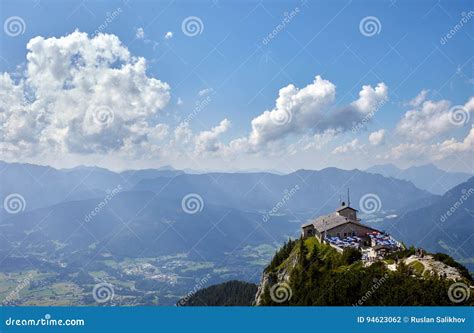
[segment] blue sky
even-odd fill
[[[75,30],[86,33],[91,41],[98,31],[115,35],[132,56],[146,58],[146,77],[159,79],[170,87],[160,95],[165,101],[157,110],[140,119],[130,118],[126,123],[146,121],[147,129],[139,136],[128,137],[122,124],[113,131],[114,141],[137,143],[138,147],[127,144],[108,145],[92,144],[90,140],[110,140],[111,130],[100,127],[92,132],[78,133],[89,147],[78,148],[78,140],[67,137],[79,117],[71,116],[60,125],[69,133],[62,137],[55,121],[39,125],[24,120],[38,130],[36,138],[20,138],[18,124],[21,113],[6,115],[8,134],[3,133],[6,159],[64,166],[79,164],[94,164],[115,168],[159,166],[169,164],[179,168],[210,169],[276,169],[287,171],[303,168],[314,169],[330,166],[345,168],[364,168],[374,164],[393,163],[403,167],[426,163],[434,163],[446,169],[472,171],[472,104],[468,103],[473,94],[473,7],[471,1],[231,1],[51,1],[3,1],[0,8],[4,30],[0,39],[1,51],[0,68],[17,85],[24,81],[23,93],[37,89],[26,84],[33,72],[28,73],[27,44],[34,37],[52,38],[71,35]],[[293,96],[300,104],[288,106],[292,123],[274,126],[260,117],[266,111],[278,111],[275,105],[279,90],[291,84],[300,89],[312,84],[317,74],[335,86],[335,97],[323,107],[306,105],[303,96]],[[364,84],[375,88],[381,82],[387,87],[386,96],[379,96],[382,105],[374,110],[359,109],[351,124],[338,124],[339,119],[329,117],[328,113],[353,107]],[[198,17],[199,33],[193,37],[183,33],[182,22],[188,17]],[[21,17],[23,34],[7,33],[5,24],[10,17]],[[361,31],[360,24],[365,17],[374,17],[377,33],[369,37]],[[42,108],[3,103],[2,110],[27,108],[25,117],[41,114]],[[462,125],[449,122],[453,106],[460,106]],[[188,118],[185,131],[188,139],[178,143],[176,130]],[[196,113],[196,104],[208,98],[204,107]],[[160,125],[160,134],[152,134],[148,128]],[[121,111],[111,107],[117,123]],[[425,122],[427,134],[416,135]],[[417,103],[412,100],[423,91],[427,91]],[[55,118],[59,109],[47,109]],[[257,129],[253,129],[251,120],[258,119]],[[442,39],[452,30],[453,34],[442,43]],[[52,101],[60,95],[55,93],[47,99]],[[360,122],[365,126],[351,131]],[[319,113],[308,118],[304,113]],[[35,154],[45,149],[49,154]],[[124,65],[113,63],[108,68]],[[316,121],[306,126],[307,119]],[[89,107],[84,99],[84,109]]]

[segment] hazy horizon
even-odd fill
[[[342,170],[350,171],[355,170],[366,171],[371,168],[382,166],[393,166],[403,171],[412,168],[432,166],[442,171],[450,173],[461,173],[474,174],[473,170],[469,171],[446,170],[434,163],[424,163],[407,167],[402,167],[392,163],[378,164],[371,165],[367,167],[361,168],[356,167],[352,168],[347,168],[340,166],[331,165],[320,168],[301,168],[288,171],[278,170],[280,169],[264,168],[258,168],[238,169],[234,168],[222,169],[194,169],[190,167],[178,168],[169,164],[145,167],[137,168],[124,168],[116,169],[116,168],[99,165],[76,164],[76,165],[62,167],[57,166],[53,163],[45,163],[45,164],[30,162],[24,162],[0,160],[0,162],[11,164],[15,163],[22,164],[27,164],[47,167],[51,167],[57,170],[70,170],[78,168],[99,168],[108,170],[114,172],[135,171],[151,169],[152,170],[167,169],[186,172],[207,173],[217,172],[222,173],[240,173],[265,172],[279,174],[289,174],[300,170],[319,171],[330,168],[336,168]]]

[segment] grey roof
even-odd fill
[[[348,208],[355,211],[359,211],[356,209],[349,206],[346,205],[342,206],[341,206],[335,211],[338,212],[344,209]]]
[[[320,232],[329,230],[346,223],[356,223],[364,227],[375,231],[376,229],[370,227],[362,224],[355,220],[347,218],[336,213],[332,213],[327,215],[321,216],[315,219],[311,220],[307,223],[302,225],[302,228],[307,227],[313,225],[316,230]]]
[[[315,219],[310,223],[314,225],[314,228],[320,232],[326,230],[328,230],[343,224],[350,221],[349,219],[336,213],[332,213],[327,215],[321,216]]]

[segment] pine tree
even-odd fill
[[[299,263],[304,267],[308,266],[307,265],[307,258],[308,250],[305,244],[303,239],[301,238],[299,242]]]

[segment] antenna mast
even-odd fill
[[[350,204],[350,198],[349,187],[347,190],[347,205],[349,208]]]

